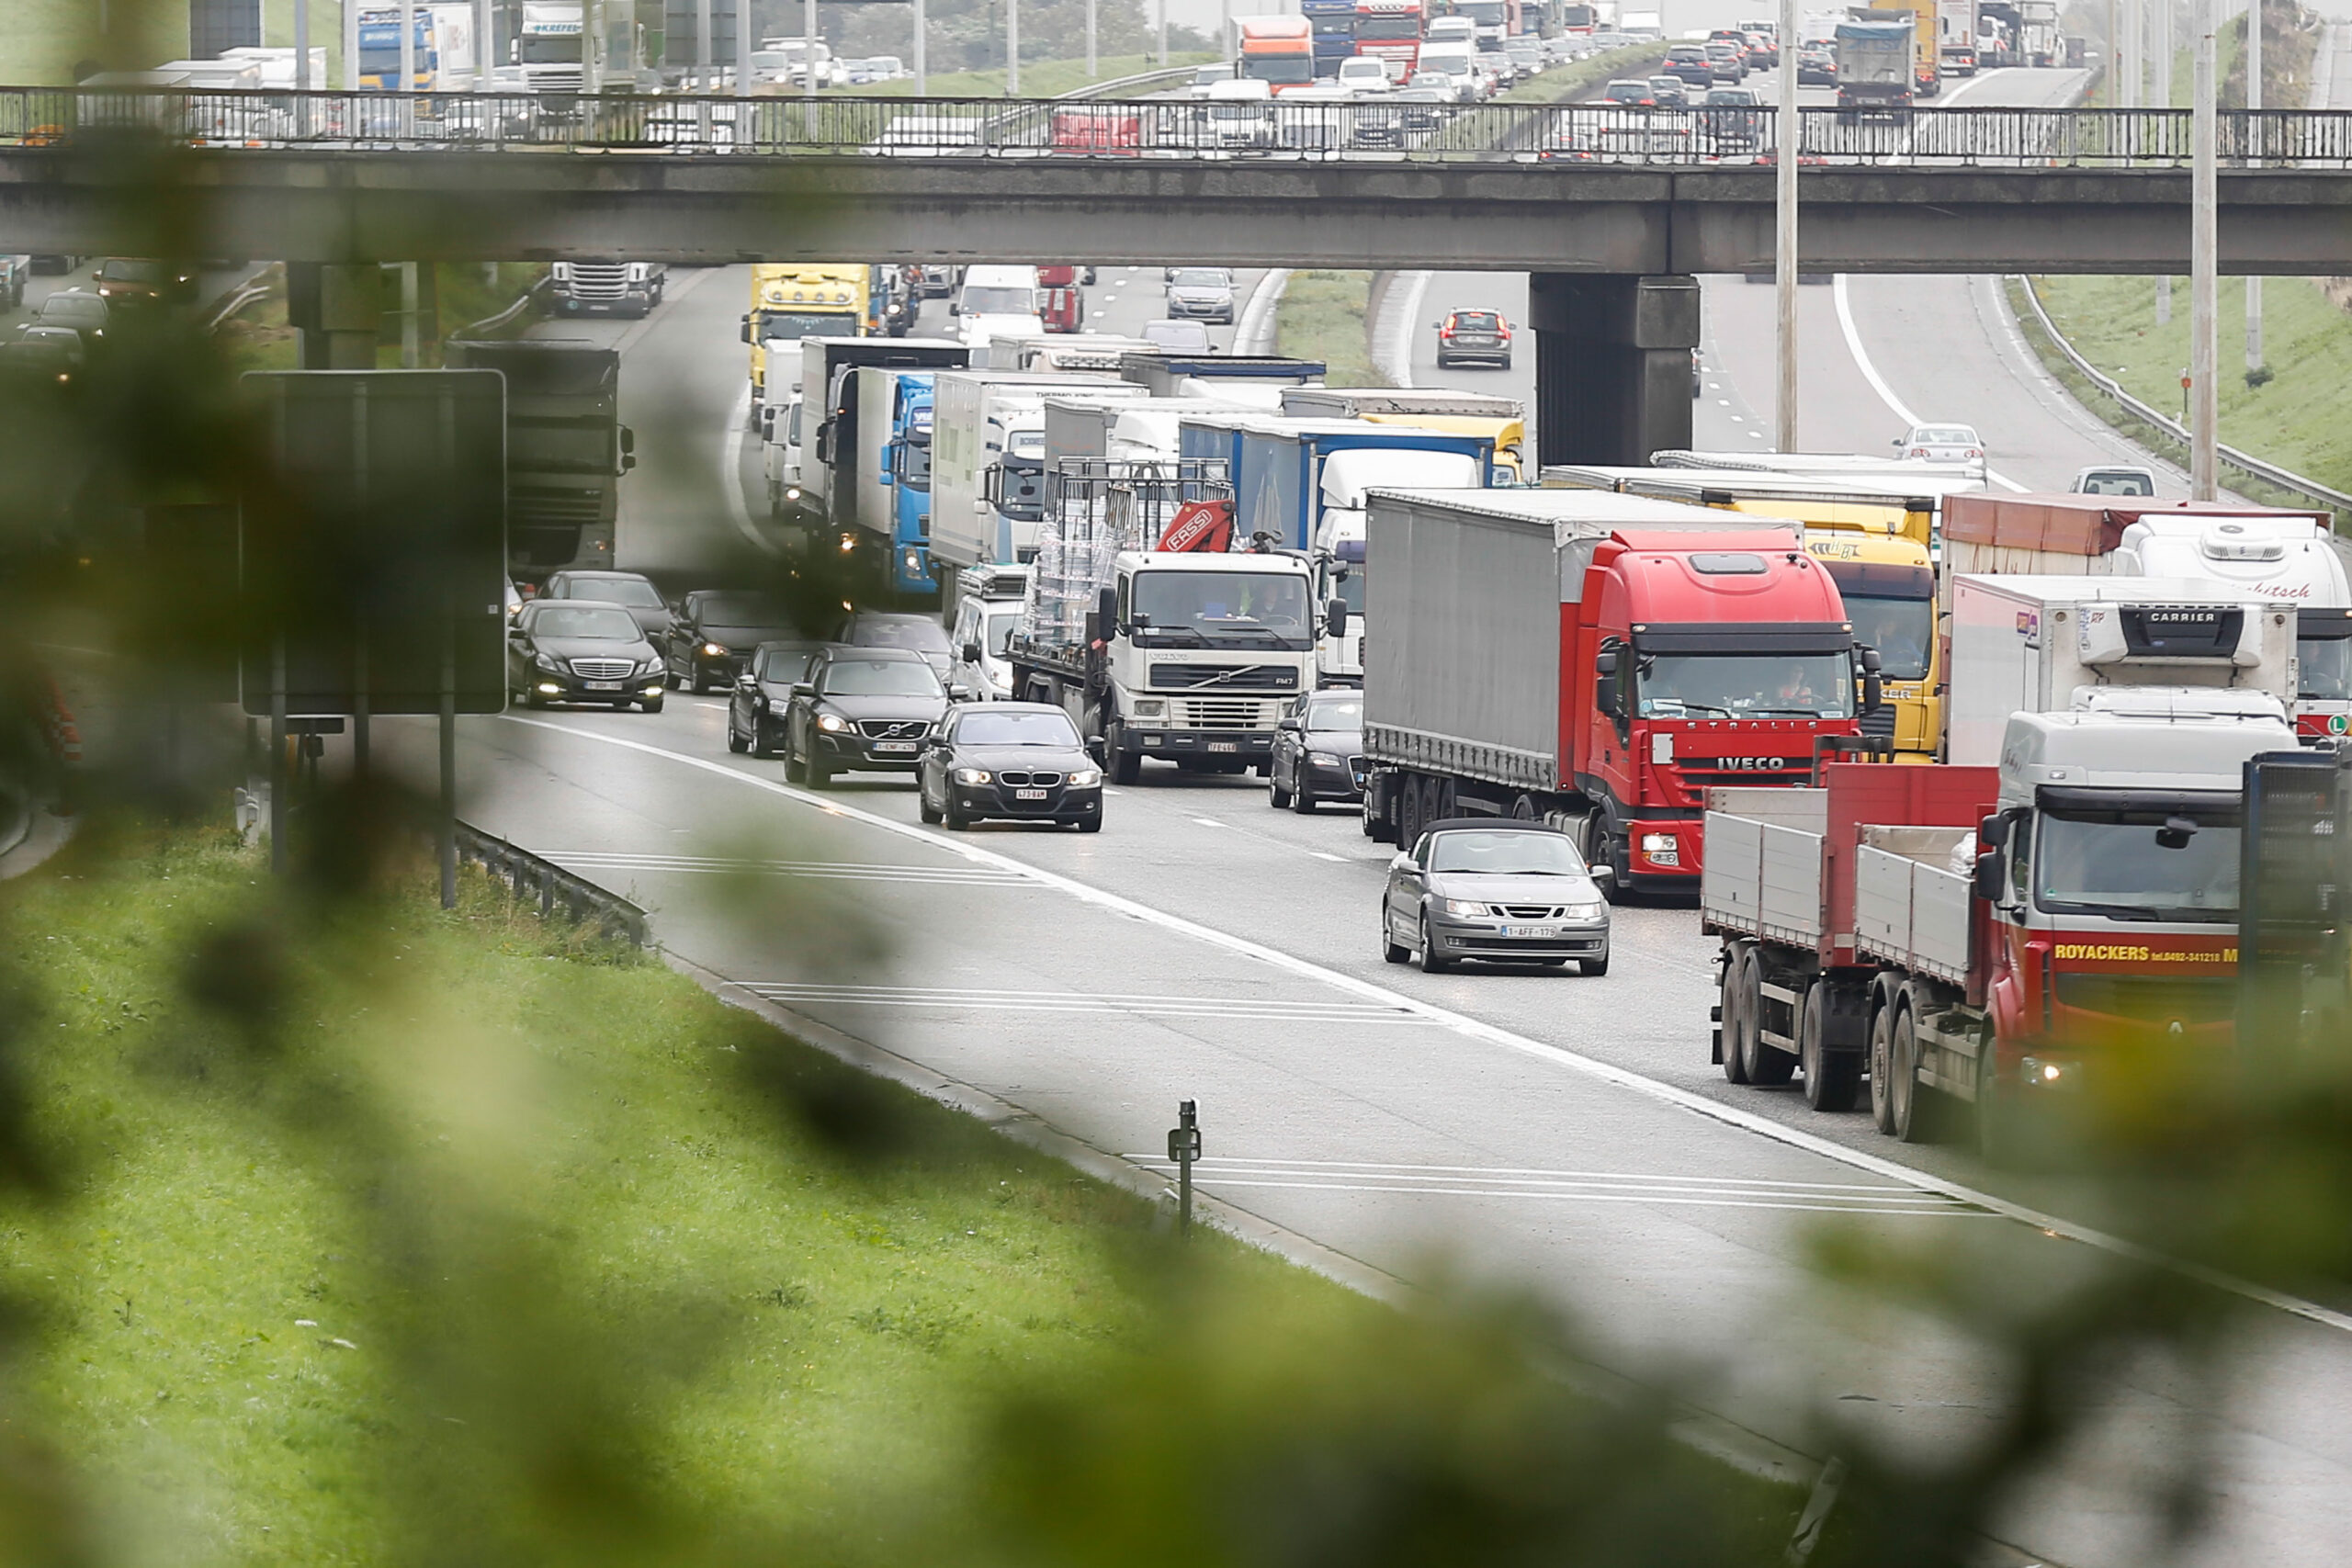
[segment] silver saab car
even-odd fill
[[[1588,868],[1568,835],[1535,822],[1491,818],[1442,819],[1426,829],[1414,847],[1393,860],[1381,909],[1385,957],[1392,964],[1418,960],[1425,973],[1442,973],[1464,960],[1564,965],[1574,960],[1587,976],[1606,975],[1610,958],[1610,911],[1600,887],[1612,874],[1608,867]]]

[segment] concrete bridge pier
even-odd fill
[[[375,264],[334,265],[308,262],[287,262],[288,321],[301,333],[300,365],[303,369],[376,369],[377,349],[385,308],[382,268]]]
[[[1644,465],[1657,449],[1690,447],[1693,436],[1690,353],[1700,341],[1700,290],[1692,276],[1546,273],[1530,275],[1529,324],[1536,334],[1536,446],[1541,463]]]

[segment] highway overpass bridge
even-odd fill
[[[1053,261],[1523,271],[1532,275],[1541,447],[1549,460],[1625,461],[1689,440],[1688,349],[1699,340],[1695,274],[1770,269],[1780,118],[1771,108],[1665,111],[1603,106],[1240,105],[986,100],[605,98],[361,94],[102,93],[0,88],[0,234],[35,253],[261,254],[301,264],[619,256],[684,263],[760,260]],[[2187,111],[1956,107],[1874,119],[1809,108],[1799,117],[1803,266],[1806,271],[2186,273],[2190,183]],[[2267,110],[2222,116],[2220,234],[2223,272],[2352,274],[2352,113]]]

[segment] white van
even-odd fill
[[[963,285],[951,309],[958,321],[958,335],[967,345],[983,346],[996,337],[1043,336],[1044,326],[1040,314],[1037,268],[1033,265],[972,265],[966,268]]]
[[[1474,62],[1476,46],[1467,41],[1425,43],[1419,52],[1416,67],[1416,78],[1424,73],[1445,74],[1453,83],[1457,102],[1476,102],[1478,96]]]

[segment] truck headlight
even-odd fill
[[[1486,918],[1488,913],[1487,906],[1483,902],[1446,898],[1442,901],[1444,912],[1453,916],[1464,918]]]
[[[1093,787],[1100,784],[1102,775],[1100,769],[1089,767],[1076,770],[1070,773],[1067,782],[1069,786],[1079,788]]]
[[[991,775],[988,770],[973,767],[960,767],[954,771],[956,782],[967,785],[982,785],[990,782]]]
[[[1131,705],[1134,716],[1138,717],[1159,718],[1166,711],[1166,701],[1157,698],[1136,698]]]
[[[907,547],[902,550],[902,569],[910,576],[923,574],[924,565],[922,551],[913,547]]]
[[[828,713],[818,716],[816,723],[820,730],[830,733],[838,733],[848,729],[847,721],[834,714]]]

